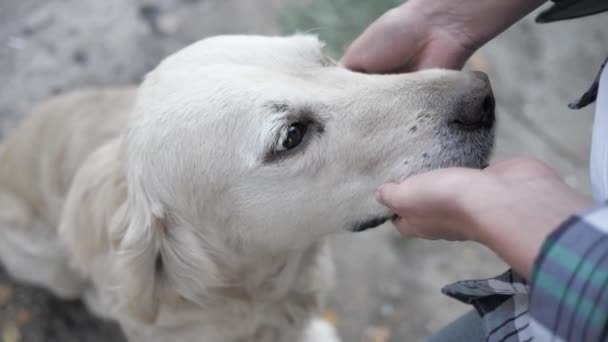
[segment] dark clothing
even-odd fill
[[[608,0],[553,0],[554,5],[550,8],[542,12],[536,19],[537,22],[542,23],[554,22],[554,21],[578,18],[603,12],[608,10]]]

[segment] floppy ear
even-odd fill
[[[112,233],[120,275],[118,281],[120,287],[119,291],[122,301],[130,313],[145,323],[154,323],[157,317],[159,309],[158,286],[158,273],[157,264],[160,257],[160,250],[161,240],[166,228],[163,209],[158,205],[154,205],[146,194],[135,187],[130,186],[129,203],[122,208],[123,215],[115,215],[119,218],[112,222]]]

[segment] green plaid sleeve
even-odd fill
[[[608,204],[573,217],[565,222],[547,238],[536,261],[531,282],[529,303],[530,323],[536,341],[608,341]]]

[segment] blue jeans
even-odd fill
[[[425,342],[481,342],[485,340],[482,328],[482,322],[477,312],[475,311],[470,311],[429,337]]]

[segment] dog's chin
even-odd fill
[[[391,214],[392,215],[387,215],[375,216],[357,223],[349,230],[356,233],[366,231],[371,229],[376,228],[391,220],[397,219],[397,215]]]
[[[489,142],[485,142],[476,148],[466,149],[468,153],[464,153],[459,149],[456,151],[445,150],[440,154],[436,156],[430,156],[430,159],[434,159],[435,163],[427,163],[413,167],[391,181],[392,182],[400,183],[409,177],[422,173],[438,169],[456,167],[461,167],[477,169],[485,169],[488,165],[488,161],[490,157],[492,148],[492,140],[488,138]],[[364,220],[359,221],[352,225],[348,230],[352,232],[363,232],[380,226],[389,221],[397,221],[398,215],[390,213],[384,213],[372,216]]]
[[[411,168],[392,181],[396,183],[400,183],[406,180],[408,178],[423,173],[440,169],[451,168],[466,168],[483,170],[489,166],[488,159],[489,161],[489,154],[484,154],[484,155],[471,158],[468,156],[451,156],[447,158],[436,157],[437,161],[433,163],[428,163]]]

